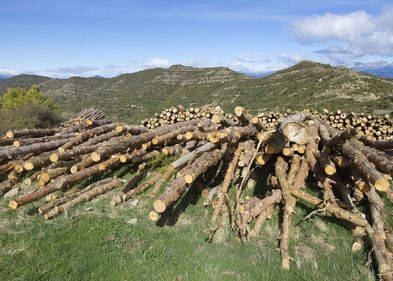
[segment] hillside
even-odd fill
[[[182,104],[186,106],[208,104],[219,104],[225,109],[232,110],[235,104],[246,106],[252,110],[267,110],[277,108],[324,107],[332,109],[339,108],[346,110],[359,110],[371,112],[375,109],[382,109],[393,110],[393,81],[379,78],[341,67],[336,67],[307,61],[303,61],[292,67],[262,78],[252,78],[226,68],[195,68],[175,65],[167,69],[151,69],[129,74],[125,74],[112,78],[90,78],[72,77],[68,79],[50,79],[45,77],[21,75],[0,82],[0,93],[10,85],[28,86],[32,82],[40,85],[44,93],[54,97],[67,112],[75,112],[85,107],[93,105],[104,109],[111,118],[133,121],[147,117],[165,108],[173,105]]]

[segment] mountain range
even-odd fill
[[[371,112],[377,110],[393,111],[393,80],[381,78],[342,67],[333,67],[329,65],[307,61],[303,61],[291,67],[260,78],[255,78],[223,67],[207,68],[196,68],[179,65],[174,65],[166,69],[159,68],[145,70],[129,74],[124,74],[111,78],[93,77],[89,78],[73,77],[66,79],[56,79],[40,76],[23,74],[0,81],[0,93],[13,86],[28,87],[33,84],[38,84],[45,94],[54,98],[59,104],[64,112],[71,114],[89,106],[94,106],[104,109],[109,118],[131,121],[136,121],[150,116],[163,109],[174,105],[195,106],[206,104],[219,105],[227,110],[232,110],[237,105],[245,106],[252,112],[285,108],[298,109],[306,107],[336,109]]]

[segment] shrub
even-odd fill
[[[0,121],[0,133],[3,133],[7,130],[11,129],[34,128],[44,128],[53,126],[61,121],[57,113],[56,105],[52,99],[44,96],[37,86],[33,85],[30,89],[18,88],[9,88],[3,96],[1,100]]]

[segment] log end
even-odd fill
[[[121,163],[126,163],[127,161],[127,156],[125,155],[120,155],[119,159]]]
[[[282,262],[282,268],[286,270],[289,270],[290,268],[290,264],[289,259],[283,259]]]
[[[236,106],[234,110],[236,117],[241,117],[243,114],[244,116],[245,110],[244,108],[240,106]]]
[[[188,184],[190,184],[194,181],[194,177],[191,175],[185,175],[184,177],[184,181]]]
[[[57,207],[55,207],[52,209],[43,216],[45,220],[48,220],[54,217],[59,213],[59,208]]]
[[[256,159],[257,164],[260,166],[264,166],[270,158],[270,155],[268,154],[259,154]]]
[[[386,179],[382,178],[380,179],[379,179],[374,183],[374,187],[377,188],[375,189],[381,192],[387,192],[390,188],[390,184]]]
[[[142,144],[141,148],[144,150],[147,150],[148,148],[148,143],[143,143],[145,144]]]
[[[189,131],[187,132],[186,132],[184,136],[185,136],[186,140],[190,140],[193,136],[193,133]]]
[[[352,252],[358,252],[362,250],[363,250],[364,243],[363,242],[360,238],[359,240],[355,241],[352,246]]]
[[[6,132],[6,137],[9,138],[13,138],[14,137],[14,133],[10,130]]]
[[[151,141],[151,142],[153,145],[157,145],[158,143],[158,139],[157,138],[153,138]]]
[[[29,161],[30,162],[25,162],[23,166],[25,170],[26,170],[30,171],[34,169],[34,165],[33,163]]]
[[[14,166],[14,170],[19,174],[23,172],[24,170],[24,166],[21,164],[17,164]]]
[[[20,141],[14,141],[13,144],[14,147],[20,147],[21,145]]]
[[[52,153],[50,156],[50,160],[53,162],[57,162],[59,159],[59,157],[57,153]]]
[[[61,154],[62,153],[66,150],[62,147],[59,147],[58,150]]]
[[[102,159],[101,158],[99,153],[95,151],[96,152],[92,152],[91,154],[91,158],[94,162],[98,162]]]
[[[18,204],[16,200],[10,200],[8,205],[9,207],[9,208],[13,209],[17,209],[18,208]]]
[[[45,185],[45,183],[49,182],[50,178],[48,173],[46,172],[42,172],[44,173],[41,173],[39,177],[39,181],[42,181]]]
[[[157,212],[153,211],[152,210],[149,214],[150,221],[151,219],[153,222],[157,222],[158,221],[160,216]]]
[[[155,212],[159,213],[163,213],[166,209],[166,204],[162,201],[159,199],[155,201],[154,200],[153,207],[155,211]]]
[[[293,150],[291,148],[287,147],[286,147],[282,150],[282,154],[285,156],[292,156],[293,154]]]
[[[165,146],[162,150],[162,153],[167,156],[168,154],[169,156],[169,149],[166,147]]]
[[[212,143],[216,143],[219,142],[220,138],[220,136],[218,132],[210,132],[207,136],[208,140]]]
[[[324,170],[326,174],[326,175],[330,175],[330,176],[335,174],[336,173],[336,169],[334,165],[327,165]]]
[[[120,133],[121,132],[125,129],[124,128],[122,125],[118,125],[115,129],[116,131]]]
[[[73,174],[77,172],[78,170],[78,166],[77,165],[73,165],[70,169],[70,172]]]

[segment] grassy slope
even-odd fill
[[[201,200],[194,196],[192,189],[186,197],[191,199],[174,226],[158,227],[147,218],[147,214],[153,202],[145,196],[135,207],[126,204],[116,207],[109,206],[109,201],[115,191],[75,208],[51,221],[45,221],[33,210],[40,205],[37,201],[33,206],[26,206],[14,211],[8,209],[3,198],[0,203],[0,280],[6,280],[11,276],[15,280],[200,280],[375,280],[366,263],[367,255],[363,252],[354,254],[350,252],[353,239],[350,232],[329,218],[315,217],[300,224],[293,229],[290,252],[295,260],[290,271],[281,271],[279,251],[277,251],[278,221],[277,208],[272,219],[266,222],[258,238],[243,245],[234,241],[210,244],[204,241],[209,225],[209,211],[203,209]],[[294,218],[295,225],[313,209],[300,203]],[[137,218],[137,224],[126,223],[131,218]],[[388,209],[392,212],[393,206],[388,204]],[[389,222],[393,225],[392,217]]]

